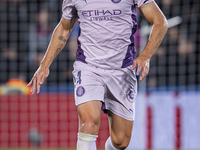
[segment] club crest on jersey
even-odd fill
[[[129,102],[133,103],[135,99],[136,95],[136,93],[134,89],[133,88],[129,88],[126,92],[126,95]]]
[[[110,0],[114,3],[118,3],[122,0]]]
[[[85,90],[83,86],[79,86],[76,90],[76,95],[79,97],[83,96],[85,92]]]

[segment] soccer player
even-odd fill
[[[77,107],[79,122],[79,127],[77,145],[77,150],[96,150],[96,138],[97,140],[100,124],[100,112],[102,108],[108,114],[110,135],[105,144],[105,149],[110,150],[125,149],[129,144],[131,136],[135,113],[135,99],[137,92],[137,85],[136,76],[141,72],[139,80],[143,80],[148,75],[150,59],[156,50],[161,42],[167,30],[167,23],[166,18],[153,0],[63,0],[63,14],[61,19],[54,31],[53,35],[45,55],[38,69],[27,86],[32,86],[32,93],[39,93],[41,85],[49,74],[49,69],[50,65],[56,56],[60,53],[64,46],[76,21],[80,22],[80,34],[78,38],[78,49],[76,55],[76,59],[73,72],[75,89],[74,88],[75,99],[75,103]],[[136,13],[136,8],[139,8],[146,18],[153,26],[150,37],[146,46],[138,58],[136,58],[136,52],[134,44],[134,34],[137,28]],[[134,70],[137,66],[137,72]]]

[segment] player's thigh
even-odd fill
[[[115,114],[110,111],[108,111],[109,125],[110,135],[113,143],[121,145],[119,144],[125,144],[125,145],[129,144],[131,138],[133,125],[134,121],[127,120]]]
[[[79,132],[82,132],[90,134],[98,134],[99,129],[100,125],[100,120],[101,112],[102,102],[97,100],[93,100],[85,103],[83,103],[77,106],[78,115],[79,119]]]

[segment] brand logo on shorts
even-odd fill
[[[79,97],[83,96],[85,92],[85,90],[83,86],[79,86],[76,91],[76,95]]]
[[[133,88],[129,88],[126,92],[127,98],[131,103],[133,103],[135,99],[136,95],[136,93],[134,89]]]
[[[132,113],[133,113],[133,110],[131,109],[128,110]]]
[[[118,3],[122,0],[110,0],[114,3]]]

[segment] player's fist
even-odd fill
[[[33,77],[29,83],[28,82],[27,86],[31,86],[32,84],[31,93],[34,94],[37,89],[37,93],[41,92],[40,91],[40,85],[43,84],[43,83],[48,76],[49,74],[49,68],[44,66],[40,66],[35,73]]]
[[[144,56],[141,55],[135,59],[133,64],[132,69],[135,69],[137,66],[137,73],[135,74],[139,75],[140,74],[140,76],[139,80],[141,81],[147,76],[149,71],[150,59]],[[141,72],[141,75],[140,73]]]

